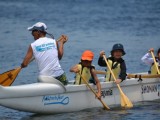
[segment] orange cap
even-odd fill
[[[94,54],[92,51],[88,50],[87,50],[83,52],[81,58],[82,60],[86,60],[91,61],[93,60]]]

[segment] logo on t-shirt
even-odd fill
[[[41,52],[49,50],[55,48],[55,47],[54,43],[46,43],[48,44],[44,44],[37,46],[36,47],[36,51]]]

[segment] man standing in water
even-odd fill
[[[44,23],[40,22],[39,22],[28,28],[29,31],[32,31],[32,34],[35,40],[29,47],[25,57],[21,65],[22,68],[27,67],[32,57],[34,57],[38,65],[39,72],[39,76],[49,76],[54,78],[58,80],[64,84],[65,85],[67,85],[67,79],[65,73],[62,68],[59,62],[63,55],[63,47],[64,43],[68,40],[67,36],[63,35],[60,37],[59,41],[56,41],[51,34],[47,33],[47,27]],[[53,38],[50,38],[46,37],[46,34],[50,35]],[[40,82],[47,82],[44,80]]]

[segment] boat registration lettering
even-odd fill
[[[101,91],[101,95],[104,99],[106,97],[104,96],[109,96],[113,95],[113,93],[112,89],[107,89],[109,90],[105,90]]]
[[[158,88],[158,85],[156,84],[152,85],[143,85],[141,86],[142,94],[148,93],[157,92]]]
[[[45,105],[58,104],[66,105],[69,104],[69,97],[68,96],[60,95],[49,95],[47,96],[43,96],[42,101],[44,104]]]

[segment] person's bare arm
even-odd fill
[[[31,45],[30,45],[27,52],[25,57],[21,65],[22,68],[27,67],[27,66],[29,63],[33,55],[33,51]]]
[[[77,73],[80,71],[78,67],[78,65],[76,65],[70,68],[70,72],[74,72]]]
[[[60,40],[55,43],[57,43],[58,55],[59,60],[61,60],[63,56],[64,51],[63,47],[64,49],[64,43],[68,41],[68,37],[66,35],[62,35],[60,38]]]
[[[101,85],[99,80],[95,72],[95,69],[91,69],[91,73],[93,77],[96,82],[96,84],[98,91],[97,96],[98,94],[98,99],[102,98],[101,97]]]

